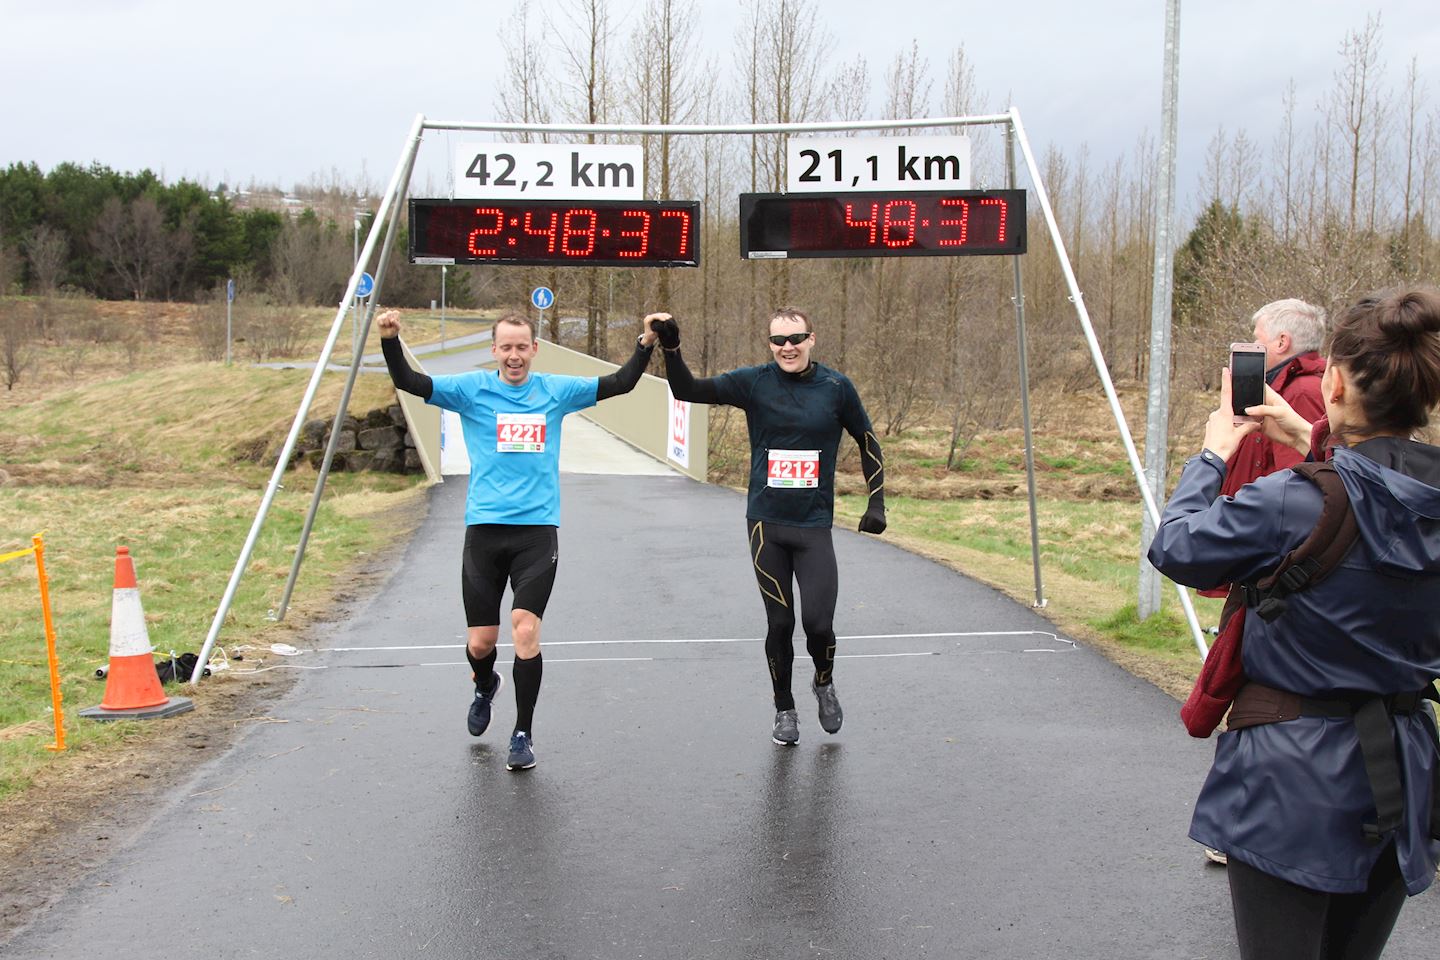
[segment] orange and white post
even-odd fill
[[[49,585],[44,563],[44,546],[42,533],[32,537],[32,547],[0,555],[0,564],[27,556],[34,555],[36,562],[50,679],[55,736],[55,741],[46,748],[55,751],[65,750],[64,723],[56,638],[49,596]]]

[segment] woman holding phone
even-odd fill
[[[1219,497],[1227,458],[1256,430],[1315,459],[1331,459],[1347,491],[1360,536],[1334,573],[1313,588],[1290,596],[1287,610],[1274,619],[1246,616],[1242,648],[1246,679],[1271,688],[1297,707],[1289,719],[1227,731],[1218,738],[1214,763],[1198,798],[1189,836],[1226,852],[1240,954],[1247,960],[1355,960],[1380,956],[1407,894],[1416,895],[1433,883],[1440,854],[1440,810],[1436,810],[1440,757],[1432,700],[1440,670],[1440,448],[1413,439],[1440,401],[1440,293],[1424,287],[1361,300],[1342,314],[1330,332],[1322,391],[1326,419],[1312,426],[1270,389],[1265,404],[1245,411],[1259,422],[1235,420],[1226,370],[1220,405],[1207,420],[1202,451],[1187,462],[1149,551],[1150,562],[1177,582],[1202,589],[1227,581],[1254,583],[1312,532],[1323,507],[1320,490],[1291,469],[1259,478],[1229,497]]]

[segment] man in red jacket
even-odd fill
[[[1266,346],[1266,381],[1304,419],[1313,423],[1325,414],[1319,385],[1326,363],[1318,352],[1323,342],[1326,318],[1322,309],[1297,299],[1284,299],[1267,304],[1253,315],[1253,340]],[[1303,459],[1294,449],[1273,442],[1258,432],[1247,438],[1228,462],[1221,493],[1232,496],[1244,484],[1274,472],[1291,467]]]
[[[1323,309],[1297,299],[1284,299],[1267,304],[1254,314],[1252,339],[1266,346],[1266,382],[1303,417],[1313,423],[1325,415],[1320,384],[1326,361],[1318,353],[1324,338],[1326,317]],[[1244,484],[1274,472],[1291,467],[1305,458],[1292,448],[1272,441],[1258,431],[1245,439],[1227,463],[1221,495],[1233,496]],[[1228,860],[1224,852],[1206,848],[1205,855],[1210,861],[1224,865]],[[1228,584],[1213,590],[1200,591],[1204,596],[1225,597]]]

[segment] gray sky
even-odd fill
[[[511,0],[407,5],[360,0],[345,3],[263,0],[223,4],[198,0],[75,0],[64,4],[0,0],[6,43],[0,66],[0,164],[34,161],[47,171],[60,161],[100,162],[123,172],[149,167],[171,181],[184,177],[214,183],[272,182],[287,188],[317,175],[352,179],[363,173],[379,187],[388,180],[409,127],[418,112],[436,119],[494,120],[503,60],[496,36],[516,4]],[[888,64],[915,39],[933,71],[932,113],[938,114],[946,61],[961,43],[975,66],[977,84],[997,107],[1017,105],[1037,153],[1053,142],[1068,152],[1087,142],[1093,170],[1130,151],[1143,131],[1157,132],[1165,0],[1032,0],[1016,3],[823,1],[834,62],[867,57],[879,108]],[[1183,211],[1191,206],[1207,143],[1220,125],[1241,130],[1268,152],[1289,80],[1296,81],[1299,126],[1307,127],[1340,66],[1339,47],[1347,31],[1361,29],[1379,0],[1190,0],[1182,6],[1179,200]],[[1432,116],[1440,99],[1434,64],[1440,33],[1434,0],[1386,0],[1383,9],[1382,82],[1398,90],[1412,57],[1420,54]],[[702,0],[701,44],[729,75],[741,9],[738,0]],[[422,153],[422,164],[444,176],[445,144],[433,134]],[[634,24],[637,2],[616,4],[623,46]]]

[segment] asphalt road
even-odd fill
[[[674,476],[569,475],[565,474],[560,575],[542,635],[546,669],[535,729],[538,767],[522,774],[504,770],[514,691],[508,684],[491,731],[476,741],[463,729],[470,693],[458,586],[464,483],[435,487],[429,516],[386,586],[289,664],[309,668],[292,693],[170,799],[142,835],[3,949],[6,958],[479,958],[483,960],[715,960],[977,958],[1235,958],[1225,870],[1207,865],[1185,829],[1213,745],[1185,737],[1174,700],[1060,636],[1042,617],[983,586],[877,539],[836,531],[841,577],[837,681],[847,720],[838,736],[823,735],[815,720],[802,639],[796,643],[801,744],[786,750],[770,743],[772,710],[761,646],[764,613],[748,566],[741,495]],[[1432,891],[1408,903],[1387,957],[1433,957],[1440,927],[1440,896]]]

